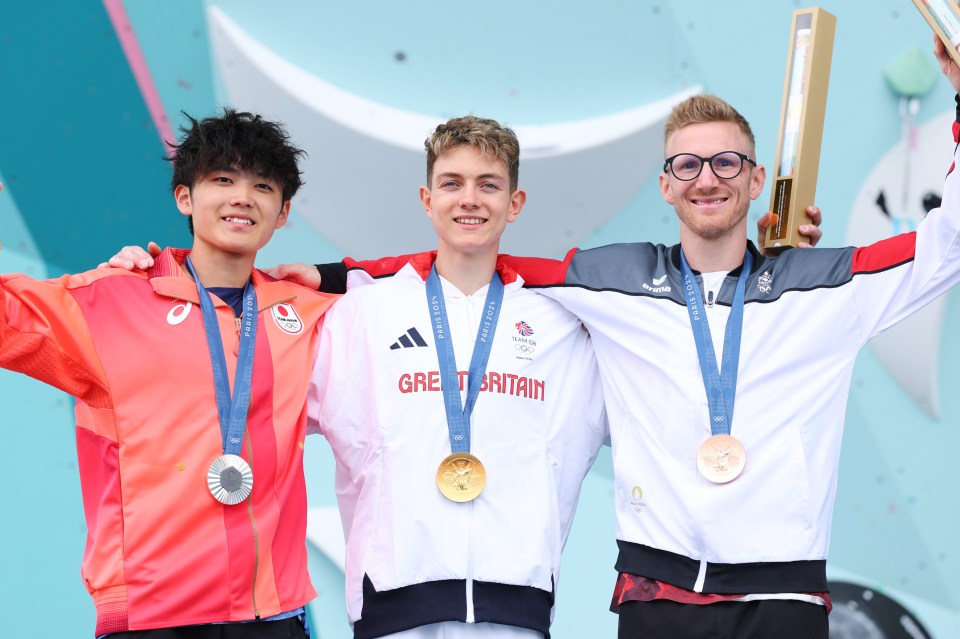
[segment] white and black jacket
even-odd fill
[[[747,457],[743,474],[729,484],[713,484],[697,471],[696,450],[710,435],[707,400],[682,289],[678,247],[635,242],[569,253],[563,262],[518,260],[514,265],[530,286],[560,302],[588,326],[600,367],[612,438],[619,556],[617,570],[708,593],[812,593],[828,591],[825,570],[836,490],[839,455],[849,388],[856,356],[866,342],[949,290],[960,278],[960,178],[954,170],[947,178],[941,207],[930,212],[915,231],[860,248],[791,250],[772,258],[761,257],[753,246],[754,265],[747,281],[739,371],[731,434],[744,444]],[[730,306],[739,270],[729,273],[715,303]]]

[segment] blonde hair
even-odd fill
[[[516,135],[510,128],[502,126],[495,120],[470,115],[451,119],[437,127],[433,133],[425,140],[424,145],[427,155],[427,184],[431,184],[434,165],[439,155],[463,146],[469,146],[475,148],[483,155],[503,160],[507,166],[511,192],[517,189],[518,181],[520,148]]]
[[[689,125],[717,122],[728,122],[736,125],[746,137],[749,143],[749,151],[752,155],[755,151],[755,139],[751,127],[745,118],[727,102],[716,96],[703,94],[691,97],[674,107],[665,124],[664,133],[664,144],[666,144],[672,134]]]

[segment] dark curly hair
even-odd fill
[[[260,115],[224,108],[220,116],[198,120],[185,113],[190,125],[180,127],[184,135],[178,145],[171,144],[171,151],[164,159],[171,162],[173,171],[170,185],[173,190],[181,184],[191,189],[197,181],[217,170],[233,169],[264,176],[280,185],[283,202],[289,201],[303,184],[298,162],[305,152],[291,144],[289,136],[281,124],[263,119]],[[192,219],[190,219],[190,230],[192,235]]]

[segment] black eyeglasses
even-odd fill
[[[716,177],[723,179],[732,179],[738,176],[742,171],[745,161],[757,167],[756,161],[741,153],[734,151],[724,151],[709,157],[702,157],[687,153],[678,154],[666,159],[663,167],[664,173],[669,169],[678,180],[689,181],[696,179],[701,173],[704,164],[708,164]]]

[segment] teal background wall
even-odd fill
[[[227,99],[210,58],[206,8],[215,5],[264,43],[310,72],[366,99],[443,118],[471,111],[518,125],[555,123],[607,114],[661,99],[687,86],[701,85],[736,105],[754,125],[760,159],[773,163],[791,11],[806,5],[796,1],[545,0],[468,2],[293,1],[127,0],[123,3],[168,118],[175,128],[183,111],[207,115]],[[128,243],[190,244],[184,222],[173,206],[161,140],[101,0],[43,0],[5,4],[0,23],[0,271],[47,277],[91,268]],[[859,360],[851,393],[831,551],[831,574],[895,596],[939,639],[960,635],[960,551],[953,470],[960,461],[960,398],[949,390],[960,387],[960,337],[949,329],[941,336],[941,416],[931,419],[893,382],[868,349]],[[50,637],[90,637],[94,610],[78,576],[85,534],[74,451],[71,399],[30,379],[0,371],[0,426],[4,441],[0,480],[7,502],[0,531],[0,624],[6,636],[23,636],[40,621]],[[883,79],[883,69],[910,46],[930,50],[930,32],[908,0],[823,0],[819,5],[838,16],[838,22],[817,200],[825,213],[823,246],[842,245],[854,199],[873,166],[900,138],[899,104]],[[615,636],[616,617],[606,611],[615,577],[610,457],[604,452],[585,484],[581,505],[565,556],[554,637]],[[629,239],[676,242],[676,219],[651,179],[609,223],[577,244],[584,247]],[[320,637],[349,637],[342,611],[342,586],[337,568],[314,547],[311,570],[320,595],[311,612]],[[279,231],[259,262],[335,260],[341,254],[299,218],[295,201],[290,225]],[[333,508],[332,455],[318,437],[307,446],[311,508]],[[919,125],[953,108],[952,91],[943,79],[920,104]],[[947,326],[960,320],[956,295],[949,303]],[[764,211],[770,195],[763,194],[750,214],[755,219]]]

